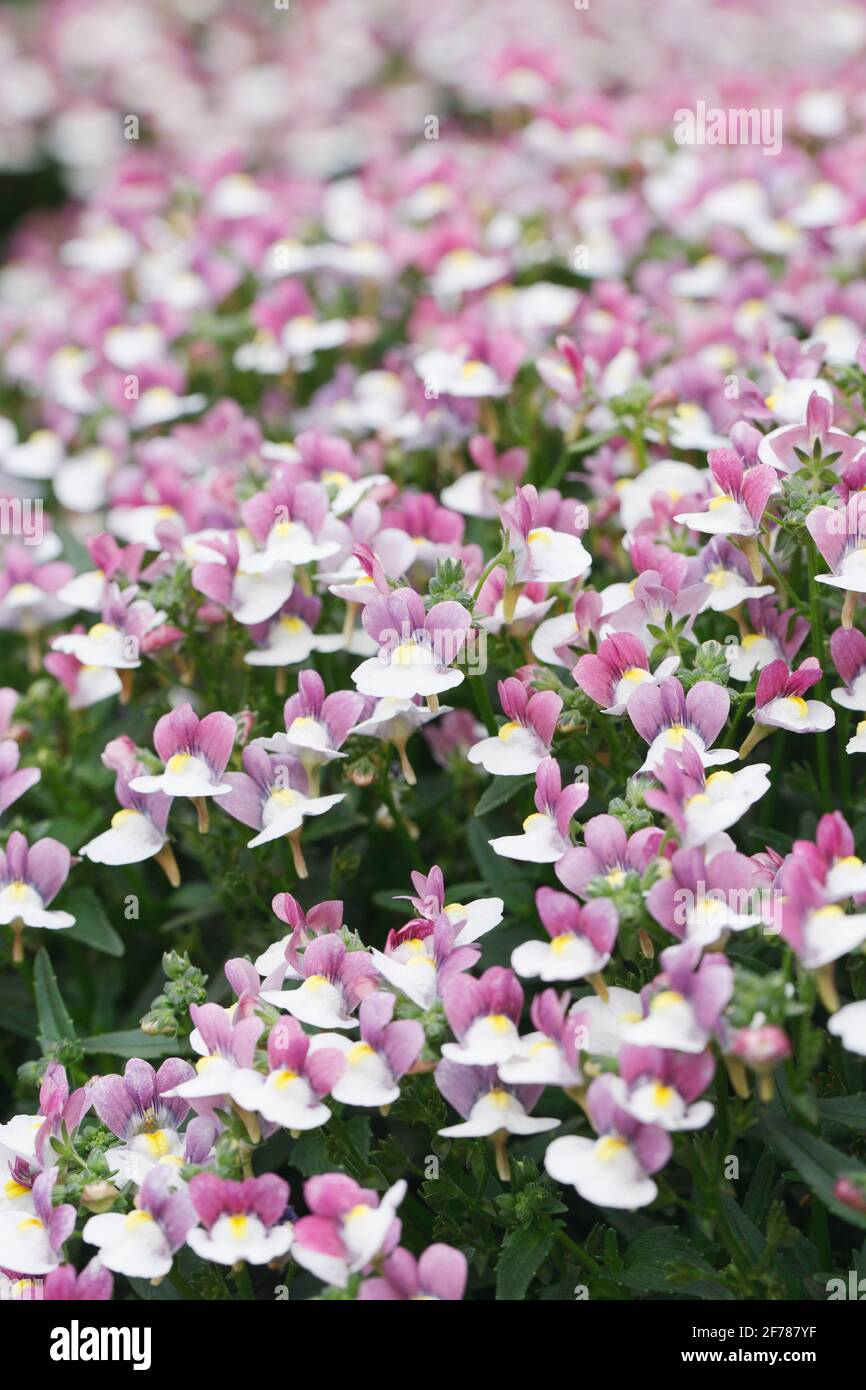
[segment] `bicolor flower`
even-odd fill
[[[732,749],[711,749],[712,744],[727,722],[730,706],[730,697],[724,687],[707,680],[696,681],[686,695],[680,682],[670,676],[658,685],[640,685],[628,703],[627,712],[637,732],[650,747],[640,771],[656,771],[668,751],[681,751],[687,742],[696,749],[705,767],[714,766],[736,760],[738,754]]]
[[[357,1295],[358,1301],[461,1301],[464,1296],[468,1272],[467,1260],[462,1252],[449,1245],[437,1243],[429,1246],[418,1258],[402,1247],[396,1249],[381,1262],[381,1274],[363,1280]]]
[[[587,888],[592,881],[603,879],[608,887],[615,890],[627,884],[631,874],[633,882],[637,883],[656,853],[663,839],[663,833],[658,827],[647,827],[628,836],[620,821],[608,814],[592,817],[584,826],[584,845],[570,847],[557,864],[555,872],[563,886],[579,897],[588,897]]]
[[[616,908],[610,898],[596,898],[582,906],[569,894],[559,892],[545,886],[536,891],[536,908],[550,939],[546,942],[532,940],[517,947],[511,957],[513,967],[523,978],[539,978],[546,982],[587,978],[594,984],[609,961],[617,937],[618,917]],[[599,993],[604,994],[604,983],[598,980]]]
[[[52,1193],[59,1176],[59,1169],[55,1166],[43,1170],[34,1180],[32,1188],[33,1212],[23,1215],[14,1211],[0,1212],[0,1265],[26,1276],[38,1276],[47,1274],[58,1267],[62,1260],[62,1247],[74,1228],[76,1217],[75,1207],[70,1204],[52,1206]]]
[[[801,616],[795,616],[796,609],[791,608],[780,612],[773,597],[747,601],[747,609],[753,632],[742,635],[738,641],[728,640],[725,644],[725,655],[731,680],[748,683],[755,671],[761,671],[775,659],[783,659],[790,665],[810,631],[809,622]]]
[[[73,656],[84,665],[130,672],[141,666],[141,657],[177,640],[181,635],[179,630],[165,623],[165,613],[158,612],[147,599],[138,597],[138,588],[134,584],[122,591],[113,583],[108,586],[102,608],[101,620],[84,633],[71,633],[54,638],[51,644],[51,650]]]
[[[518,594],[527,583],[563,583],[582,578],[589,570],[593,560],[577,532],[577,504],[572,503],[571,530],[559,530],[546,523],[545,504],[533,485],[517,488],[513,500],[498,508],[506,543],[511,555],[513,584],[505,593],[503,615],[506,622],[511,622]]]
[[[170,1058],[163,1062],[157,1072],[147,1061],[133,1058],[127,1062],[123,1077],[115,1074],[99,1077],[94,1081],[91,1091],[93,1106],[100,1119],[123,1142],[106,1151],[106,1162],[122,1184],[130,1181],[139,1187],[153,1166],[163,1163],[177,1168],[184,1162],[185,1140],[180,1130],[189,1110],[188,1101],[167,1093],[180,1084],[194,1077],[196,1070],[188,1063],[178,1058]],[[204,1161],[216,1136],[215,1128],[209,1120],[202,1120],[198,1123],[207,1127],[207,1134],[195,1134],[197,1151],[202,1150],[200,1161]]]
[[[351,1015],[363,998],[375,991],[378,985],[378,974],[376,966],[367,951],[349,952],[341,938],[335,934],[327,934],[310,943],[305,950],[302,963],[303,979],[299,987],[289,990],[265,990],[261,996],[265,1001],[287,1011],[301,1022],[322,1029],[351,1029],[358,1026],[358,1020]]]
[[[315,905],[306,912],[292,894],[285,892],[275,895],[270,905],[276,917],[291,928],[290,932],[272,945],[255,960],[255,968],[262,977],[270,977],[275,970],[285,967],[283,977],[300,978],[299,960],[297,966],[293,963],[302,949],[318,936],[333,932],[339,932],[343,924],[343,902],[339,900],[328,900]]]
[[[245,573],[253,575],[285,570],[286,566],[303,567],[337,555],[344,546],[346,535],[345,526],[331,514],[327,492],[318,483],[307,481],[295,485],[277,482],[247,500],[241,509],[244,522],[258,548],[244,561]]]
[[[72,1264],[61,1265],[50,1272],[43,1280],[41,1294],[43,1301],[108,1301],[112,1299],[114,1282],[111,1272],[103,1266],[98,1257],[93,1257],[79,1273]]]
[[[89,1087],[79,1088],[70,1093],[65,1067],[52,1060],[46,1067],[39,1091],[39,1111],[35,1114],[17,1115],[0,1127],[0,1146],[33,1169],[48,1167],[52,1156],[50,1140],[60,1135],[63,1127],[70,1136],[74,1133],[90,1106]]]
[[[159,718],[154,729],[153,740],[155,749],[165,768],[161,774],[136,777],[129,784],[131,791],[147,794],[161,792],[170,797],[189,797],[199,804],[206,797],[227,795],[232,788],[223,776],[233,748],[236,732],[235,721],[226,713],[217,711],[199,719],[188,702]],[[206,829],[206,817],[199,806],[200,829]]]
[[[857,629],[839,627],[830,636],[830,653],[835,666],[844,683],[843,687],[831,690],[831,697],[835,703],[847,709],[861,712],[866,710],[866,636]]]
[[[444,912],[433,922],[421,919],[414,920],[397,931],[390,930],[383,953],[372,947],[371,957],[382,978],[422,1009],[429,1009],[442,992],[443,986],[452,976],[474,967],[480,956],[480,951],[474,946],[456,944],[464,928],[460,923],[455,926]]]
[[[509,1059],[519,1041],[518,1027],[523,1005],[523,990],[512,970],[494,965],[478,978],[465,974],[453,974],[442,986],[442,997],[446,1018],[458,1042],[443,1044],[442,1057],[467,1066],[494,1066]]]
[[[769,463],[748,468],[734,448],[718,448],[709,450],[708,462],[718,493],[709,500],[706,511],[680,514],[673,519],[693,530],[712,535],[755,538],[760,531],[764,512],[770,497],[778,488],[777,472]],[[754,577],[760,582],[759,571]]]
[[[715,612],[728,612],[747,600],[757,599],[775,593],[773,586],[756,581],[754,569],[742,551],[723,537],[717,537],[706,545],[701,553],[690,563],[690,576],[692,583],[702,583],[707,586],[703,609]],[[754,560],[755,550],[751,551]],[[755,560],[755,569],[759,566]]]
[[[471,763],[483,766],[490,774],[513,776],[535,773],[543,760],[548,757],[563,703],[561,697],[552,691],[530,693],[529,688],[515,676],[498,683],[499,698],[506,720],[495,735],[483,739],[469,750],[468,758]]]
[[[543,1092],[544,1086],[504,1083],[495,1066],[468,1066],[443,1058],[434,1072],[437,1088],[449,1103],[463,1118],[462,1122],[447,1126],[437,1132],[444,1138],[495,1138],[501,1135],[527,1137],[548,1131],[558,1126],[561,1121],[548,1117],[533,1117],[531,1113]]]
[[[35,767],[19,768],[20,751],[18,743],[12,739],[4,739],[0,744],[0,816],[4,812],[41,779],[41,770]]]
[[[818,971],[852,951],[866,941],[866,912],[846,913],[844,907],[835,902],[830,902],[821,879],[815,876],[814,866],[805,854],[793,853],[780,872],[780,887],[783,894],[780,911],[782,939],[791,947],[808,970]],[[833,998],[829,990],[824,996]]]
[[[846,592],[842,613],[842,625],[846,628],[853,626],[856,599],[866,593],[866,507],[861,505],[861,494],[857,493],[843,509],[821,505],[809,512],[806,518],[806,526],[821,555],[830,568],[830,573],[816,575],[817,582]]]
[[[311,1055],[315,1057],[321,1050],[336,1049],[342,1057],[344,1065],[331,1087],[333,1098],[343,1104],[371,1107],[388,1107],[400,1097],[399,1081],[416,1062],[424,1045],[424,1029],[416,1020],[391,1021],[396,1001],[394,994],[378,991],[363,998],[359,1010],[360,1041],[353,1042],[341,1035],[324,1033],[316,1035],[311,1044]]]
[[[814,380],[810,383],[799,381],[798,386],[808,389],[808,385],[813,386],[805,408],[805,422],[802,411],[798,412],[793,424],[787,423],[763,436],[758,448],[758,456],[762,463],[770,465],[781,474],[797,473],[813,457],[832,458],[836,469],[840,472],[863,455],[864,442],[833,426],[832,389],[827,391],[828,383]]]
[[[194,1027],[191,1043],[200,1054],[195,1066],[195,1074],[166,1088],[162,1098],[212,1102],[210,1106],[194,1108],[207,1111],[225,1096],[232,1096],[235,1082],[240,1074],[253,1069],[256,1047],[264,1027],[262,1020],[255,1016],[239,1016],[215,1003],[206,1003],[202,1005],[190,1004],[190,1014]]]
[[[453,669],[453,663],[459,657],[472,623],[470,613],[460,604],[453,601],[437,603],[426,613],[422,598],[413,589],[399,588],[386,597],[376,597],[364,606],[362,616],[363,627],[379,648],[377,656],[369,658],[352,672],[352,678],[361,693],[375,698],[388,697],[408,699],[420,696],[430,699],[461,684],[464,678],[462,672]]]
[[[260,746],[245,747],[242,757],[244,772],[225,774],[223,781],[228,791],[219,804],[229,815],[258,832],[247,844],[247,848],[255,848],[284,836],[289,838],[296,871],[300,878],[307,878],[307,871],[300,845],[300,831],[305,817],[323,815],[344,799],[344,794],[309,796],[309,779],[300,762],[289,755],[269,756]]]
[[[58,598],[71,607],[96,612],[102,611],[110,586],[122,575],[133,584],[137,581],[138,575],[146,550],[145,544],[131,545],[125,548],[121,546],[106,531],[97,536],[86,538],[85,544],[96,569],[79,574],[69,581],[58,593]]]
[[[716,769],[708,775],[698,750],[687,742],[679,753],[667,752],[654,772],[660,788],[650,788],[645,794],[646,804],[669,818],[676,829],[683,846],[689,848],[707,844],[715,835],[737,823],[751,806],[769,790],[769,764],[754,764],[734,773],[724,769]]]
[[[753,909],[760,906],[759,894],[753,891],[753,868],[751,860],[744,855],[726,849],[709,857],[699,848],[676,850],[670,861],[670,874],[653,884],[646,896],[647,909],[655,921],[680,940],[695,940],[705,947],[725,938],[729,932],[742,930],[761,923],[762,913]]]
[[[625,1044],[618,1055],[620,1087],[614,1088],[618,1103],[643,1124],[657,1125],[670,1132],[703,1128],[711,1121],[714,1111],[713,1104],[698,1099],[712,1081],[715,1071],[715,1059],[710,1048],[696,1054],[682,1053],[655,1047],[645,1047]]]
[[[295,586],[294,567],[287,563],[261,571],[251,571],[246,567],[251,556],[251,541],[245,540],[241,551],[241,537],[232,533],[226,540],[215,539],[208,548],[217,558],[200,561],[193,566],[191,580],[193,587],[219,609],[225,610],[244,626],[254,626],[266,622],[279,612],[292,594]]]
[[[657,1187],[651,1176],[665,1166],[672,1153],[672,1142],[667,1131],[658,1125],[643,1123],[621,1105],[622,1084],[617,1077],[599,1076],[591,1084],[587,1093],[587,1102],[592,1123],[599,1137],[595,1140],[580,1136],[565,1136],[552,1142],[545,1153],[545,1169],[555,1180],[574,1187],[585,1200],[603,1207],[634,1210],[649,1204],[657,1197]]]
[[[853,832],[841,811],[824,814],[819,820],[815,834],[815,842],[798,840],[793,843],[792,854],[806,856],[810,871],[821,881],[827,901],[838,902],[853,897],[859,902],[866,891],[866,866],[857,854]],[[786,873],[780,871],[782,884]]]
[[[595,654],[587,653],[579,659],[572,673],[576,684],[607,714],[620,715],[625,712],[632,696],[641,685],[648,683],[658,684],[674,673],[679,665],[679,658],[675,656],[665,658],[652,674],[644,645],[640,638],[630,632],[613,633],[602,640]]]
[[[473,943],[502,922],[504,904],[503,899],[496,897],[475,899],[465,904],[445,901],[447,897],[442,870],[435,864],[427,875],[417,871],[410,873],[415,895],[397,895],[396,901],[404,898],[411,903],[420,919],[435,925],[443,913],[455,930],[454,946],[462,947]]]
[[[782,660],[773,661],[761,671],[756,688],[755,707],[752,713],[754,727],[740,749],[739,756],[743,759],[761,739],[777,728],[801,734],[826,732],[835,725],[835,714],[830,706],[821,701],[804,699],[805,692],[822,678],[822,670],[816,658],[810,657],[803,660],[795,672]]]
[[[213,1173],[199,1173],[189,1183],[189,1197],[201,1225],[188,1230],[187,1243],[202,1258],[220,1264],[232,1266],[240,1262],[256,1265],[269,1263],[287,1254],[293,1242],[292,1223],[284,1220],[289,1199],[289,1184],[275,1173],[234,1181],[222,1178]]]
[[[555,595],[547,596],[547,585],[535,582],[527,584],[516,598],[510,619],[506,618],[505,607],[508,588],[505,568],[497,567],[487,577],[473,607],[473,613],[480,630],[498,635],[506,626],[514,636],[521,637],[530,635],[537,625],[538,621],[555,603]]]
[[[552,758],[545,758],[536,771],[535,811],[523,821],[523,834],[496,838],[489,841],[490,847],[500,856],[533,863],[557,863],[571,849],[570,823],[589,795],[588,782],[574,782],[562,788],[559,764]]]
[[[131,740],[123,736],[108,744],[102,755],[104,765],[116,771],[114,791],[121,808],[112,816],[110,828],[83,845],[79,854],[94,863],[115,866],[141,862],[151,857],[156,858],[172,885],[178,886],[180,879],[178,867],[169,843],[166,828],[172,798],[162,792],[142,793],[131,790],[131,783],[146,772],[144,766],[138,759]]]
[[[123,689],[121,678],[114,669],[88,666],[82,663],[74,656],[50,650],[44,657],[43,666],[66,690],[69,710],[82,710],[121,693]]]
[[[246,1110],[256,1112],[269,1122],[298,1133],[316,1128],[327,1122],[331,1112],[321,1101],[332,1090],[345,1068],[342,1052],[336,1046],[325,1044],[314,1050],[300,1023],[293,1017],[275,1023],[269,1034],[267,1045],[267,1075],[247,1069],[235,1077],[232,1088],[234,1100]],[[327,1035],[319,1034],[314,1041],[319,1044]]]
[[[570,1009],[570,994],[559,995],[551,988],[542,991],[531,1001],[530,1016],[536,1030],[520,1038],[511,1058],[498,1067],[500,1079],[509,1084],[548,1085],[575,1088],[584,1084],[580,1066],[580,1055],[588,1039],[589,1014],[578,1005]]]
[[[108,1269],[131,1278],[159,1280],[170,1272],[175,1254],[184,1244],[197,1219],[186,1184],[173,1186],[171,1173],[164,1165],[156,1165],[146,1176],[136,1196],[133,1208],[128,1214],[106,1213],[90,1217],[82,1231],[82,1240],[97,1247],[101,1263]]]
[[[374,1191],[360,1187],[353,1179],[341,1173],[328,1173],[310,1178],[304,1185],[304,1198],[310,1214],[299,1219],[294,1226],[293,1259],[323,1282],[339,1288],[346,1288],[352,1274],[365,1271],[378,1256],[387,1254],[395,1248],[400,1238],[401,1224],[396,1214],[407,1190],[405,1181],[398,1181],[381,1196]]]
[[[254,740],[253,746],[261,746],[268,752],[291,755],[299,760],[310,778],[317,777],[319,767],[323,764],[346,756],[339,749],[361,716],[365,706],[364,697],[356,692],[338,691],[326,697],[324,683],[316,671],[309,669],[299,673],[298,692],[286,701],[284,707],[285,732]]]
[[[522,448],[511,448],[498,455],[493,440],[482,434],[471,436],[468,442],[468,452],[476,468],[460,474],[453,483],[442,489],[440,496],[443,504],[467,516],[493,520],[497,515],[498,492],[508,490],[522,478],[526,470],[528,459],[527,451]]]
[[[703,1052],[718,1027],[724,1010],[732,997],[734,984],[733,970],[722,952],[711,952],[701,958],[703,948],[699,942],[691,940],[668,948],[661,955],[662,971],[640,992],[644,1016],[640,1021],[628,1024],[624,1030],[625,1041],[640,1046],[658,1047],[691,1053]]]
[[[70,851],[57,840],[46,836],[29,847],[26,839],[19,831],[13,831],[4,850],[0,850],[0,925],[11,925],[13,934],[13,961],[20,962],[23,958],[22,932],[25,927],[57,930],[72,927],[77,919],[66,911],[49,910],[49,905],[66,881],[71,863]]]

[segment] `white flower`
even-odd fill
[[[545,1153],[545,1169],[555,1180],[573,1187],[586,1200],[600,1206],[630,1210],[634,1210],[653,1202],[657,1194],[657,1185],[641,1166],[632,1148],[623,1137],[606,1135],[595,1140],[585,1137],[565,1136],[553,1141]]]
[[[866,1000],[861,1000],[843,1007],[831,1016],[827,1025],[829,1032],[841,1039],[844,1047],[848,1050],[862,1056],[866,1056]]]
[[[83,846],[79,853],[94,863],[113,865],[121,865],[141,862],[157,854],[166,842],[166,837],[146,813],[130,808],[123,808],[115,813],[111,820],[111,828],[96,837]]]
[[[168,1274],[172,1266],[172,1250],[163,1229],[148,1211],[135,1209],[126,1215],[107,1213],[90,1217],[82,1231],[83,1240],[97,1247],[102,1264],[108,1269],[131,1278],[158,1279]]]
[[[509,1091],[495,1086],[475,1102],[467,1119],[437,1131],[442,1137],[467,1138],[491,1136],[501,1131],[520,1136],[529,1136],[547,1131],[558,1126],[560,1121],[553,1118],[534,1117],[527,1114],[519,1099]]]

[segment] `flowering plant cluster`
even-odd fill
[[[557,0],[274,4],[48,1],[1,20],[0,170],[32,205],[11,231],[0,279],[0,1080],[0,1275],[15,1296],[54,1299],[810,1299],[863,1259],[866,1204],[866,805],[858,774],[866,747],[866,238],[862,181],[866,115],[855,58],[866,50],[866,13],[833,0],[817,31],[788,0],[565,6]],[[710,104],[717,116],[778,115],[735,127],[755,138],[701,139],[680,117]]]

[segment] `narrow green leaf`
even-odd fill
[[[40,948],[35,958],[34,971],[34,990],[40,1037],[44,1042],[57,1042],[76,1038],[75,1026],[63,1000],[46,948]]]
[[[90,887],[77,887],[64,898],[64,906],[76,919],[75,925],[67,930],[67,938],[115,957],[121,957],[125,950],[123,941],[111,925],[101,902]]]
[[[134,1057],[159,1057],[182,1050],[178,1039],[166,1036],[145,1034],[139,1028],[121,1031],[111,1032],[86,1038],[81,1042],[85,1052],[91,1055],[103,1053],[129,1058]]]
[[[511,1231],[504,1241],[496,1272],[496,1299],[507,1301],[522,1300],[534,1276],[552,1248],[556,1233],[554,1226],[521,1228]]]

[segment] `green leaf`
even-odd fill
[[[807,1185],[830,1210],[851,1224],[866,1229],[866,1215],[842,1203],[833,1195],[836,1178],[846,1174],[857,1174],[866,1177],[866,1169],[863,1165],[821,1140],[785,1121],[768,1116],[764,1119],[762,1127],[772,1150],[784,1155]]]
[[[535,777],[530,775],[514,777],[503,776],[495,777],[490,785],[484,791],[479,799],[474,812],[475,816],[482,816],[511,800],[519,792],[530,785],[535,786]]]
[[[505,1239],[496,1272],[496,1300],[518,1301],[523,1299],[532,1280],[540,1266],[551,1250],[556,1234],[556,1228],[552,1225],[545,1227],[532,1227],[515,1229]]]
[[[858,1133],[866,1133],[866,1094],[862,1093],[856,1095],[836,1097],[818,1101],[818,1110],[821,1120],[840,1126]]]
[[[40,948],[35,958],[34,973],[34,991],[39,1028],[39,1038],[45,1042],[58,1042],[77,1038],[74,1023],[64,1003],[46,948]]]
[[[138,1028],[121,1031],[111,1032],[86,1038],[81,1042],[85,1052],[90,1055],[104,1053],[128,1058],[135,1057],[147,1058],[164,1056],[178,1051],[180,1046],[177,1038],[160,1035],[147,1035]]]
[[[64,907],[76,917],[76,924],[67,930],[67,938],[118,958],[124,954],[125,948],[123,941],[111,925],[100,900],[91,888],[82,886],[74,889],[64,898]]]

